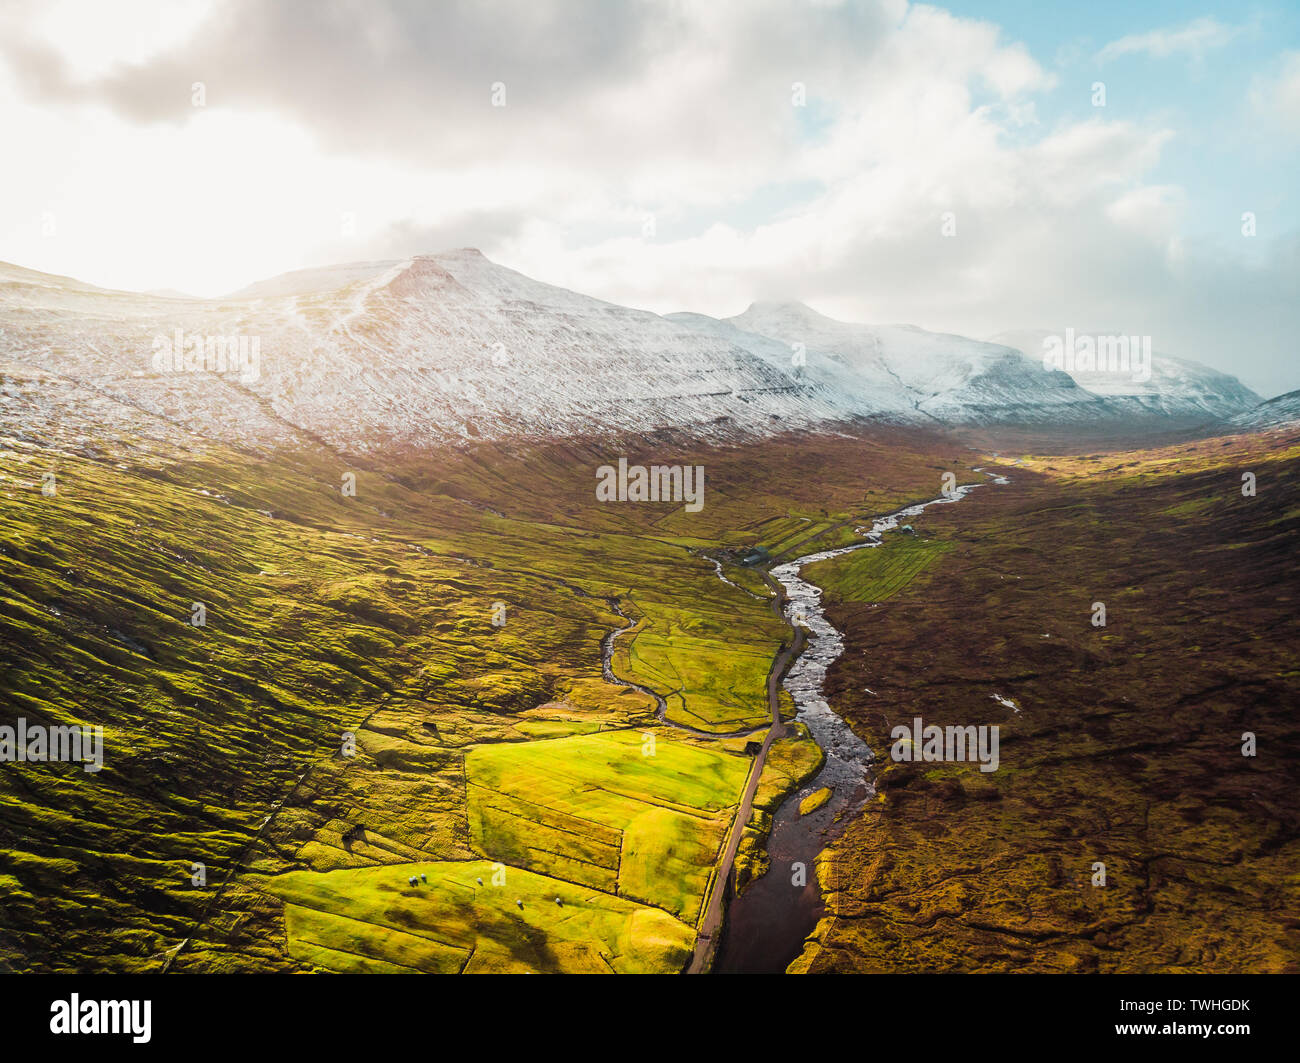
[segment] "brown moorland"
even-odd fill
[[[818,865],[828,911],[792,971],[962,971],[1245,972],[1296,971],[1300,954],[1300,692],[1297,546],[1300,541],[1300,434],[1295,429],[1131,452],[1034,458],[1003,468],[1013,483],[976,492],[958,506],[933,508],[917,522],[918,536],[950,547],[900,592],[877,604],[840,600],[828,589],[828,617],[846,636],[846,650],[827,678],[830,701],[877,752],[880,795]],[[891,729],[919,717],[927,724],[1000,726],[1000,767],[986,774],[973,763],[896,763],[889,757]],[[1253,498],[1241,490],[1247,471],[1257,479]],[[1258,742],[1255,756],[1242,755],[1247,732]],[[1106,607],[1105,627],[1093,625],[1098,602]]]

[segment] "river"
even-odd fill
[[[778,807],[766,846],[771,869],[729,903],[724,934],[713,970],[724,973],[781,973],[797,957],[825,910],[813,868],[817,855],[838,837],[875,794],[872,769],[873,752],[826,703],[823,686],[829,666],[844,652],[842,636],[826,619],[821,606],[821,589],[800,577],[803,566],[881,545],[884,535],[931,506],[959,501],[982,483],[958,485],[950,494],[904,508],[874,520],[869,530],[858,529],[864,540],[843,547],[815,552],[773,567],[770,575],[782,585],[787,599],[784,612],[789,623],[802,625],[809,634],[807,646],[784,678],[783,685],[793,699],[798,715],[826,755],[822,769]],[[826,786],[833,792],[828,802],[815,812],[800,817],[799,804],[805,796]],[[804,865],[804,885],[796,885],[795,864]],[[1006,477],[985,473],[994,483],[1007,483]]]

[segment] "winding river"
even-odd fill
[[[782,681],[794,701],[798,720],[805,723],[825,755],[825,763],[815,776],[779,806],[766,846],[772,868],[728,904],[726,924],[714,970],[725,973],[781,973],[799,954],[825,909],[813,869],[816,856],[836,839],[875,794],[871,765],[875,754],[826,703],[823,686],[829,667],[845,648],[840,634],[826,619],[821,606],[821,589],[799,576],[803,566],[882,544],[884,534],[933,505],[957,502],[982,483],[959,485],[950,494],[909,506],[875,520],[861,542],[809,554],[774,567],[770,574],[784,588],[786,620],[807,630],[809,643]],[[799,816],[800,800],[824,786],[833,792],[825,805],[808,815]],[[804,865],[804,885],[796,885],[795,864]],[[985,472],[994,483],[1006,484],[1007,478]]]

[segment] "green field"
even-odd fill
[[[465,757],[471,834],[478,849],[503,861],[653,905],[693,924],[750,765],[750,758],[687,740],[666,728],[649,731],[626,730],[525,744],[499,744],[475,748]]]
[[[643,617],[630,644],[621,639],[616,645],[615,672],[664,693],[669,721],[707,732],[724,733],[760,727],[770,719],[766,698],[766,678],[782,633],[782,624],[753,601],[709,575],[715,586],[703,588],[712,596],[726,599],[717,604],[701,598],[687,608],[641,596],[635,602]],[[752,619],[745,637],[734,637],[734,607],[743,604]]]
[[[902,590],[942,556],[951,547],[951,543],[939,540],[926,540],[903,534],[887,535],[882,546],[857,550],[840,556],[806,566],[803,570],[803,576],[822,587],[828,600],[863,602],[883,601]]]
[[[293,872],[264,881],[263,887],[285,902],[289,954],[312,967],[345,972],[387,972],[468,973],[566,971],[578,973],[641,973],[679,970],[689,957],[694,938],[693,929],[661,911],[580,886],[485,860],[405,864],[330,873]],[[424,874],[427,880],[411,886],[408,878]]]

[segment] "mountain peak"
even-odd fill
[[[784,300],[772,299],[753,301],[741,316],[753,313],[778,313],[812,315],[821,316],[804,302],[797,300]]]
[[[726,320],[742,328],[761,332],[765,328],[776,328],[822,324],[842,324],[818,312],[804,303],[796,300],[761,300],[754,302],[741,314]]]
[[[419,256],[416,256],[420,258],[447,259],[476,260],[491,261],[477,248],[468,246]]]

